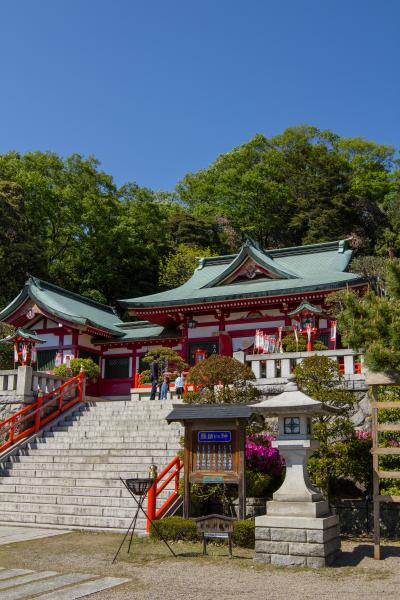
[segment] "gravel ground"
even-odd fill
[[[333,567],[319,570],[271,567],[254,564],[252,560],[252,551],[236,548],[234,560],[229,560],[223,547],[211,547],[211,556],[202,557],[200,544],[173,544],[174,550],[180,555],[176,558],[170,557],[164,545],[148,540],[135,540],[129,558],[125,550],[120,555],[116,564],[111,565],[111,561],[121,539],[119,535],[82,533],[78,532],[57,537],[14,544],[0,547],[0,565],[4,567],[29,567],[37,570],[49,568],[62,572],[76,571],[98,573],[104,576],[128,576],[132,581],[117,588],[92,595],[90,600],[217,600],[239,599],[248,600],[314,600],[327,599],[354,600],[396,599],[400,599],[400,543],[386,543],[383,552],[383,561],[374,561],[372,557],[372,544],[370,540],[349,540],[343,542],[341,556]]]

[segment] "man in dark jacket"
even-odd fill
[[[156,396],[157,389],[159,376],[159,369],[158,360],[159,356],[160,355],[156,354],[153,360],[150,365],[150,372],[151,370],[150,380],[152,384],[150,399],[151,400],[155,400]]]

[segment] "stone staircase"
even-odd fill
[[[57,527],[71,529],[86,529],[124,531],[129,527],[136,505],[119,478],[146,477],[149,464],[155,463],[160,471],[174,458],[179,449],[180,427],[176,424],[167,425],[165,418],[172,408],[172,401],[129,401],[102,401],[81,405],[58,426],[47,431],[45,435],[11,458],[0,473],[0,523]],[[137,534],[145,534],[145,519],[143,513],[138,519]],[[159,505],[167,498],[172,488],[172,483],[160,494]]]

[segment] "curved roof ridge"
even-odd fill
[[[28,273],[28,279],[24,285],[29,287],[31,281],[36,287],[43,291],[43,287],[50,290],[50,291],[61,292],[62,295],[72,298],[74,298],[83,303],[99,308],[117,316],[116,309],[113,307],[90,298],[71,291],[61,287],[57,285],[36,277]]]

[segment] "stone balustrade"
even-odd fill
[[[0,371],[0,400],[2,396],[8,396],[13,394],[17,388],[17,379],[18,373],[17,369],[13,370],[4,370]]]
[[[304,358],[312,356],[325,356],[338,362],[340,370],[348,387],[354,389],[365,389],[365,371],[363,363],[363,356],[351,349],[341,349],[337,350],[329,350],[306,352],[293,352],[262,354],[251,354],[243,356],[244,361],[250,365],[259,385],[275,386],[279,387],[287,382],[287,377],[292,373],[294,369]]]
[[[12,370],[4,370],[0,371],[0,402],[26,403],[32,401],[37,394],[39,390],[44,394],[51,392],[65,381],[64,377],[59,376],[44,372],[35,371],[29,366],[20,366],[16,369]]]

